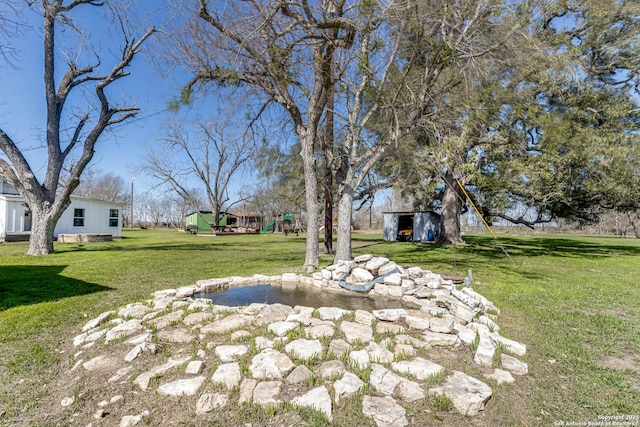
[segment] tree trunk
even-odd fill
[[[307,215],[307,234],[306,241],[305,264],[308,273],[315,271],[319,265],[319,214],[320,212],[318,198],[316,164],[314,154],[314,136],[312,132],[306,131],[299,131],[302,141],[301,156],[303,160],[303,167],[305,179],[305,196]]]
[[[444,177],[445,183],[445,188],[442,200],[440,229],[435,243],[443,244],[462,245],[465,243],[461,238],[460,219],[460,214],[464,199],[464,195],[461,191],[452,171],[447,170]]]
[[[53,237],[54,230],[60,215],[55,215],[51,208],[47,206],[40,206],[30,203],[30,207],[32,207],[32,225],[27,254],[32,256],[47,255],[54,252]],[[42,204],[47,205],[46,202]]]
[[[327,104],[325,135],[324,150],[325,171],[324,186],[324,244],[326,254],[333,254],[333,247],[332,243],[333,237],[333,179],[331,163],[331,155],[333,150],[334,140],[334,115],[333,111],[334,105],[334,98],[333,91],[331,88]]]
[[[339,193],[338,208],[338,228],[337,247],[336,251],[335,262],[342,260],[349,261],[352,259],[351,230],[351,220],[353,208],[354,186],[347,182]]]

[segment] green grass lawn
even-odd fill
[[[513,259],[513,264],[488,235],[465,236],[466,246],[453,248],[424,244],[382,242],[380,235],[354,235],[354,254],[370,253],[386,256],[403,265],[415,265],[438,272],[464,274],[472,268],[477,283],[474,288],[494,302],[502,311],[499,322],[502,334],[528,345],[528,353],[523,359],[530,364],[530,376],[518,379],[514,385],[496,387],[485,415],[488,425],[551,425],[555,422],[598,422],[598,416],[636,415],[640,413],[640,240],[568,235],[500,236],[500,242]],[[26,257],[26,243],[0,244],[0,425],[14,425],[38,411],[37,399],[47,393],[47,383],[58,373],[58,363],[70,340],[87,320],[104,311],[148,298],[154,290],[193,284],[199,279],[236,275],[275,274],[302,270],[305,243],[303,238],[276,234],[216,237],[191,235],[167,230],[124,231],[124,238],[115,242],[75,244],[56,244],[56,253],[45,257]],[[332,259],[323,255],[321,262],[327,266]]]

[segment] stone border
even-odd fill
[[[379,427],[408,425],[404,405],[431,396],[444,396],[457,411],[466,416],[478,415],[492,395],[491,387],[479,380],[455,369],[435,387],[423,384],[435,375],[446,373],[443,367],[418,355],[421,349],[448,348],[454,350],[464,345],[473,348],[475,364],[484,367],[500,366],[484,376],[499,384],[514,381],[513,375],[527,375],[528,365],[515,357],[525,355],[526,345],[501,337],[496,321],[499,310],[486,298],[467,287],[460,289],[439,275],[416,267],[404,268],[385,258],[366,255],[330,266],[310,276],[287,273],[277,276],[232,277],[197,281],[196,285],[154,292],[152,301],[130,304],[115,311],[106,312],[86,323],[72,344],[80,350],[74,355],[75,365],[69,371],[104,379],[112,389],[119,384],[126,388],[135,385],[139,392],[153,393],[160,398],[199,396],[186,411],[202,418],[229,404],[229,390],[240,387],[239,404],[249,403],[265,407],[283,404],[280,395],[289,387],[306,383],[310,377],[322,378],[321,385],[297,394],[289,402],[294,406],[314,408],[331,421],[334,407],[340,400],[361,392],[367,380],[370,391],[362,397],[363,416],[370,418]],[[297,283],[344,292],[337,283],[342,278],[353,284],[365,283],[382,276],[384,280],[373,288],[370,294],[400,298],[415,305],[418,309],[347,310],[333,307],[291,307],[280,304],[251,304],[245,308],[216,305],[206,298],[193,299],[194,294],[233,287],[269,283]],[[99,419],[108,416],[107,407],[121,418],[120,425],[133,426],[150,413],[146,410],[134,415],[122,413],[122,393],[98,402],[94,418]],[[189,346],[195,339],[204,345],[194,356],[178,350],[164,357],[157,357],[164,341],[172,347]],[[75,396],[69,396],[60,403],[64,407],[75,407]],[[219,342],[229,333],[232,342]],[[157,362],[149,368],[149,357]],[[246,363],[245,369],[240,368],[241,359]]]

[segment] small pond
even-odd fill
[[[230,306],[244,306],[254,303],[266,303],[270,304],[279,303],[293,307],[297,305],[317,308],[322,307],[336,307],[351,310],[361,309],[368,311],[391,308],[408,308],[401,300],[378,297],[374,298],[358,293],[349,293],[329,291],[312,287],[307,285],[285,284],[258,284],[258,285],[234,287],[209,293],[196,294],[195,298],[206,298],[212,300],[214,304]]]

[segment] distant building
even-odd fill
[[[259,231],[262,224],[262,216],[256,213],[246,212],[219,212],[218,228],[217,232],[238,232],[249,233]],[[185,220],[186,229],[191,232],[198,233],[208,233],[212,232],[212,225],[214,222],[212,211],[202,211],[198,212],[192,212],[186,215]]]
[[[63,213],[57,223],[54,232],[54,237],[57,238],[59,234],[103,234],[121,238],[122,224],[122,210],[124,205],[120,203],[86,198],[77,196],[71,196],[71,204]],[[32,224],[32,214],[23,197],[11,186],[5,181],[0,178],[0,242],[7,241],[24,241],[29,240]]]
[[[440,225],[440,215],[431,211],[424,211],[422,212],[383,212],[383,237],[385,241],[433,241],[437,235]]]

